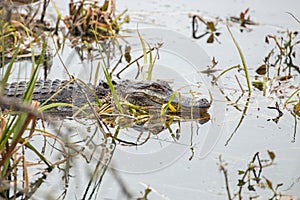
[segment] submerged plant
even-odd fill
[[[263,95],[269,95],[274,93],[280,98],[284,98],[285,92],[281,90],[287,90],[289,85],[285,83],[290,80],[299,78],[300,70],[299,65],[295,64],[294,60],[296,57],[296,46],[299,45],[300,41],[297,36],[298,36],[298,32],[285,31],[285,37],[283,36],[279,38],[274,35],[268,35],[266,38],[266,43],[270,44],[272,40],[275,44],[275,47],[271,49],[263,61],[263,64],[259,66],[256,70],[258,77],[251,83],[259,90],[263,91]],[[284,89],[284,85],[287,87]]]
[[[269,189],[273,195],[267,199],[274,200],[278,200],[287,197],[293,199],[290,195],[283,194],[279,189],[283,184],[283,183],[276,184],[276,186],[273,185],[272,181],[264,176],[264,169],[274,165],[274,161],[276,156],[274,152],[268,151],[268,159],[261,159],[259,152],[255,153],[252,159],[248,165],[245,169],[241,169],[237,171],[239,178],[237,181],[237,191],[233,193],[231,192],[232,188],[230,187],[229,180],[229,176],[228,171],[226,167],[227,165],[220,155],[219,158],[219,169],[223,174],[225,179],[225,183],[228,200],[238,199],[240,200],[248,198],[250,199],[257,198],[261,197],[259,193],[261,189],[262,190]],[[264,195],[263,198],[267,198]],[[243,191],[247,190],[247,192]]]

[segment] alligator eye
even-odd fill
[[[109,85],[105,82],[104,81],[102,85],[104,89],[109,89]]]
[[[160,84],[156,83],[152,83],[151,85],[151,89],[158,91],[166,91],[164,89]]]

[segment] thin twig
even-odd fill
[[[228,199],[229,200],[231,200],[232,199],[230,190],[229,186],[228,175],[227,169],[225,167],[226,163],[224,163],[224,161],[222,159],[221,155],[219,155],[219,163],[220,171],[222,171],[225,179],[225,183]]]
[[[289,12],[285,12],[290,15],[299,23],[300,23],[300,20],[299,19],[295,17],[296,16]]]
[[[36,117],[40,118],[42,117],[41,112],[40,114],[36,108],[33,108],[29,105],[16,100],[15,98],[12,98],[4,96],[0,94],[0,103],[2,106],[7,105],[5,106],[13,107],[15,110],[24,112]]]
[[[121,70],[118,72],[116,76],[120,79],[120,74],[124,71],[130,66],[134,63],[138,61],[139,60],[144,57],[144,54],[140,56],[129,63]],[[153,47],[149,50],[145,53],[148,54],[156,49],[158,49],[164,44],[160,44],[156,47]],[[114,68],[113,71],[115,70]],[[113,73],[112,71],[111,74]]]

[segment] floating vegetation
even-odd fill
[[[19,12],[17,8],[14,7],[14,1],[12,5],[8,2],[5,2],[0,8],[0,39],[2,42],[0,49],[1,57],[1,66],[2,66],[10,62],[18,44],[20,44],[17,57],[15,59],[17,60],[30,59],[33,57],[38,58],[41,53],[42,45],[46,40],[47,34],[53,30],[48,22],[45,21],[44,18],[49,1],[44,0],[43,8],[39,19],[38,14],[39,9],[30,9]],[[45,54],[45,64],[51,65],[52,60],[50,51],[49,53]]]
[[[269,109],[273,109],[277,111],[278,112],[278,116],[272,119],[272,121],[275,121],[273,122],[278,123],[279,119],[283,116],[283,113],[280,109],[278,102],[275,103],[275,108],[274,106],[270,106],[266,107]],[[269,121],[270,121],[270,119],[266,120]]]
[[[221,71],[221,69],[215,67],[218,65],[218,62],[214,56],[213,58],[210,65],[207,66],[207,69],[201,71],[201,73],[209,75],[216,73],[217,71]]]
[[[155,63],[159,58],[159,50],[163,45],[163,43],[159,43],[155,44],[152,48],[147,42],[148,50],[147,49],[146,44],[142,37],[140,35],[138,36],[141,42],[143,49],[142,55],[134,59],[131,58],[130,52],[130,48],[129,46],[125,47],[125,51],[124,55],[121,56],[119,60],[116,64],[111,71],[111,75],[116,71],[118,67],[121,63],[124,57],[127,63],[125,66],[116,73],[116,77],[120,79],[121,78],[121,74],[131,66],[134,64],[136,64],[139,70],[137,70],[137,75],[136,73],[135,80],[141,73],[144,80],[151,80],[152,76],[152,71]],[[143,60],[143,64],[142,66],[139,62],[142,58]],[[154,57],[153,55],[153,50],[155,53]],[[148,59],[148,53],[149,55],[149,62]]]
[[[196,15],[192,15],[192,34],[194,39],[198,39],[202,38],[207,35],[209,35],[209,36],[206,42],[209,43],[214,43],[214,41],[221,42],[217,39],[221,34],[221,33],[217,28],[218,23],[224,21],[224,20],[217,18],[213,21],[209,21],[204,18],[204,17],[194,14]],[[249,14],[248,16],[249,8],[246,9],[246,10],[240,13],[239,17],[230,16],[230,21],[234,22],[235,23],[239,23],[241,27],[241,33],[246,27],[247,29],[246,25],[257,25],[259,24],[251,20]],[[205,25],[206,30],[202,33],[204,31],[199,30],[200,25],[199,22],[200,22]],[[199,35],[198,31],[199,32],[201,33]]]
[[[279,190],[283,183],[276,184],[276,186],[274,186],[271,180],[267,178],[263,175],[265,169],[274,165],[274,161],[276,156],[274,152],[268,151],[268,159],[261,159],[259,152],[255,153],[252,159],[249,163],[246,169],[242,169],[238,170],[239,178],[237,182],[237,191],[233,193],[231,192],[232,188],[230,188],[228,171],[226,167],[227,165],[220,155],[219,158],[219,169],[223,174],[224,176],[227,195],[228,200],[239,199],[243,199],[250,198],[248,199],[256,198],[260,198],[260,193],[264,190],[269,189],[273,195],[269,199],[274,200],[278,199],[282,199],[285,197],[292,199],[294,198],[290,195],[284,194]],[[245,189],[248,192],[244,192]]]
[[[268,53],[263,60],[263,64],[259,66],[256,70],[257,75],[253,81],[252,80],[252,85],[259,90],[262,91],[264,96],[270,96],[273,94],[280,99],[285,99],[287,98],[290,102],[289,92],[294,94],[298,94],[294,92],[300,86],[294,85],[294,81],[297,84],[295,80],[299,78],[300,70],[299,65],[295,64],[294,60],[296,57],[296,46],[298,46],[300,42],[297,31],[288,31],[288,30],[282,33],[283,35],[279,37],[274,35],[270,35],[266,36],[265,40],[267,44],[271,44],[272,40],[275,45]],[[284,108],[288,104],[285,102]]]
[[[274,44],[274,46],[263,59],[263,63],[256,68],[254,72],[248,69],[245,62],[245,59],[237,42],[233,36],[228,26],[227,27],[241,58],[242,64],[235,65],[226,69],[214,78],[213,82],[216,84],[219,78],[225,76],[223,75],[235,69],[239,72],[245,72],[244,77],[247,83],[247,88],[248,96],[245,103],[243,103],[244,109],[238,108],[238,103],[244,95],[245,91],[243,88],[243,84],[240,83],[238,76],[235,76],[239,87],[241,91],[239,96],[235,102],[232,98],[225,94],[224,90],[220,88],[221,92],[225,97],[238,111],[242,112],[242,116],[237,126],[226,143],[227,144],[239,127],[246,114],[247,109],[249,105],[252,89],[256,91],[261,91],[263,96],[274,98],[278,98],[278,100],[275,107],[269,106],[269,109],[276,109],[278,112],[278,116],[271,118],[276,124],[283,115],[283,109],[286,109],[292,112],[293,108],[286,106],[291,103],[295,103],[295,97],[300,91],[298,82],[300,71],[299,65],[295,63],[296,55],[296,49],[299,45],[300,41],[298,31],[286,31],[280,32],[281,36],[272,35],[270,34],[266,36],[265,41],[268,44]],[[248,13],[247,9],[242,16]],[[284,103],[280,103],[283,99]],[[295,124],[295,130],[297,129]]]
[[[208,40],[207,38],[207,43],[213,43],[215,40],[219,42],[217,38],[221,33],[217,30],[217,26],[219,19],[217,19],[214,21],[208,21],[199,15],[193,15],[192,18],[192,28],[193,38],[195,39],[199,39],[207,35],[209,35]],[[199,30],[200,24],[199,26],[199,21],[203,24],[205,25],[206,31],[203,33],[199,35],[197,35],[197,32],[201,31]]]
[[[288,72],[287,76],[292,76],[292,70],[294,70],[300,74],[300,67],[293,62],[296,56],[296,52],[295,47],[300,44],[300,40],[297,36],[299,35],[298,31],[290,31],[288,30],[283,32],[283,36],[279,38],[274,35],[269,35],[265,38],[265,42],[268,44],[270,43],[270,39],[274,41],[275,43],[275,47],[267,54],[269,55],[265,57],[264,63],[268,66],[266,67],[272,67],[276,68],[277,74],[278,77],[282,76],[281,73]],[[273,63],[272,60],[271,55],[273,56]]]
[[[246,25],[259,25],[258,23],[253,21],[253,20],[250,19],[250,15],[248,14],[250,9],[248,7],[246,10],[240,13],[239,17],[232,16],[230,17],[230,21],[234,22],[235,23],[239,23],[242,28],[246,28]],[[244,29],[240,29],[242,33],[243,30]]]
[[[71,35],[76,37],[80,36],[83,41],[90,41],[95,39],[100,40],[109,38],[114,37],[119,33],[120,27],[123,23],[129,23],[129,18],[127,14],[121,22],[121,18],[125,13],[126,11],[117,16],[115,14],[115,0],[105,0],[102,6],[98,6],[98,1],[88,1],[84,0],[75,3],[73,0],[71,0],[69,4],[69,15],[65,16],[63,20]]]

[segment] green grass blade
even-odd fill
[[[235,65],[237,66],[233,66],[227,69],[226,69],[219,74],[214,80],[214,82],[215,84],[217,80],[226,73],[232,70],[232,69],[239,68],[240,68],[240,65]]]
[[[73,82],[73,80],[69,80],[65,85],[58,90],[51,96],[41,104],[41,107],[47,105],[48,102],[52,100],[50,99],[52,99],[60,93],[63,91],[61,90],[63,90],[67,87],[69,83]]]
[[[28,142],[27,143],[26,141],[25,146],[34,152],[43,162],[47,165],[50,170],[51,171],[53,167],[49,162],[44,155],[39,152],[41,151],[39,151],[32,145]],[[24,142],[24,139],[23,139],[19,142]]]
[[[153,57],[151,47],[148,43],[149,53],[149,62],[148,69],[147,80],[151,80],[152,78],[152,73],[154,65]]]
[[[52,1],[54,9],[57,15],[57,19],[55,27],[55,33],[57,33],[59,28],[59,22],[61,21],[62,17],[62,16],[59,10],[56,5],[56,3]]]
[[[290,101],[293,96],[295,96],[299,91],[300,93],[300,88],[299,88],[295,90],[287,99],[284,103],[283,107],[284,105],[284,109]]]
[[[44,112],[44,111],[52,109],[58,107],[70,107],[78,109],[76,108],[79,108],[75,106],[75,105],[67,103],[50,103],[52,104],[48,104],[43,106],[38,109],[39,112]]]
[[[146,74],[147,66],[146,68],[147,64],[147,51],[146,47],[145,42],[137,28],[138,37],[139,37],[141,45],[142,45],[143,55],[144,60],[142,74],[144,81],[146,78]]]
[[[10,61],[8,65],[5,73],[4,76],[1,81],[2,82],[2,86],[5,87],[5,83],[6,84],[11,73],[14,62],[19,52],[20,47],[20,43],[18,43],[18,44]]]
[[[108,84],[114,100],[116,105],[118,109],[122,114],[124,113],[121,105],[117,96],[114,88],[112,82],[111,78],[107,69],[108,68],[103,67],[103,70]]]
[[[28,114],[29,113],[21,112],[17,115],[11,120],[9,126],[6,127],[4,131],[4,136],[1,138],[0,149],[6,148],[7,150],[6,149],[5,159],[1,160],[1,165],[4,166],[8,163],[10,162],[10,158],[17,144],[23,139],[22,136],[24,133],[31,120],[31,119]],[[27,88],[24,95],[23,101],[29,103],[31,100],[31,98],[34,88],[37,77],[39,67],[38,65],[41,63],[45,53],[47,45],[43,45],[42,53],[41,54],[37,62],[37,66],[32,65],[34,66],[31,76],[28,87]],[[8,67],[9,68],[6,72],[5,77],[4,75],[4,80],[6,83],[10,74],[12,62],[15,59],[13,58]],[[18,51],[15,51],[13,57],[16,57]],[[4,168],[3,167],[2,173],[6,173]],[[32,59],[34,60],[34,55],[32,55]],[[19,47],[18,45],[17,50]]]
[[[99,73],[101,65],[100,62],[98,62],[95,74],[94,79],[94,85],[97,85],[98,81]]]
[[[248,67],[247,67],[245,59],[241,49],[234,37],[229,27],[227,25],[227,28],[234,43],[238,51],[240,58],[242,62],[243,68],[244,70],[247,83],[248,91],[249,95],[250,95],[252,91],[251,88],[251,84],[249,75],[248,71]]]
[[[171,96],[169,100],[166,104],[163,104],[161,111],[161,115],[164,115],[167,111],[169,108],[172,112],[176,112],[178,108],[173,108],[175,107],[171,104],[177,93],[178,92],[174,92]]]
[[[0,150],[2,150],[5,146],[7,143],[10,136],[10,134],[9,130],[11,130],[14,124],[13,122],[16,120],[17,116],[16,114],[9,122],[6,127],[1,138],[0,145]]]
[[[48,45],[44,42],[42,47],[42,51],[37,61],[37,62],[36,66],[35,66],[29,82],[29,84],[25,93],[24,98],[23,97],[24,102],[30,102],[31,100],[34,89],[36,83],[39,67],[43,60],[44,56],[46,52],[47,46]],[[33,59],[34,61],[34,55],[32,55]]]

